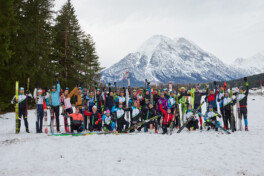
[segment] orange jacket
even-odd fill
[[[69,114],[70,118],[71,116],[73,120],[83,121],[83,115],[80,113],[76,114],[78,113],[72,113],[74,114]]]
[[[70,98],[77,93],[78,89],[78,87],[75,87],[66,97],[65,95],[65,99],[68,98]]]

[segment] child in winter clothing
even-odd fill
[[[187,125],[186,124],[186,128],[190,131],[192,129],[194,130],[199,129],[198,125],[198,121],[197,117],[192,111],[192,106],[190,105],[189,104],[187,112],[184,114],[185,120],[188,121],[189,121]]]
[[[113,131],[115,127],[115,122],[112,121],[113,118],[110,113],[110,110],[107,110],[103,116],[102,119],[104,123],[104,125],[103,130],[106,131]]]
[[[167,128],[168,128],[170,124],[173,119],[173,115],[171,111],[172,110],[168,108],[167,111],[163,109],[162,105],[162,101],[160,99],[159,102],[159,107],[161,111],[164,116],[162,122],[162,127],[163,133],[161,134],[166,134],[167,132]]]
[[[27,92],[27,95],[24,95],[24,88],[22,87],[21,86],[19,90],[18,103],[16,100],[16,96],[14,96],[11,102],[12,104],[19,103],[19,130],[20,132],[21,120],[22,116],[23,116],[24,122],[26,128],[26,132],[29,133],[28,121],[27,120],[27,100],[31,100],[32,98],[32,96],[30,92]]]
[[[215,112],[214,111],[213,106],[209,105],[209,110],[206,114],[204,119],[205,123],[204,124],[205,128],[207,128],[207,131],[210,130],[210,125],[213,128],[215,128],[215,131],[218,131],[218,127],[214,125],[210,124],[213,123],[218,123],[216,124],[220,125],[220,122],[216,120],[216,118],[217,116],[221,118],[221,115]]]

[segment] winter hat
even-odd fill
[[[97,88],[97,91],[100,91],[100,88]]]
[[[24,90],[24,87],[20,87],[19,90]]]
[[[175,93],[172,91],[170,91],[170,94]]]
[[[77,106],[75,108],[76,110],[81,108]]]
[[[79,90],[82,90],[82,87],[79,87]]]
[[[69,90],[68,86],[67,88],[66,86],[65,90]]]
[[[53,84],[52,89],[56,89],[56,86],[54,85]]]
[[[94,108],[97,109],[97,106],[94,105],[93,108],[94,110]]]
[[[212,105],[208,105],[209,110],[210,108],[214,108],[213,107]]]
[[[42,93],[42,89],[38,89],[37,91],[38,93]]]
[[[138,91],[134,89],[133,92],[137,92]]]
[[[163,91],[167,91],[167,88],[164,88]]]
[[[239,89],[244,90],[244,87],[242,86],[240,86]]]
[[[110,114],[110,110],[108,110],[110,109],[106,110],[106,114]]]

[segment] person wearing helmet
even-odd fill
[[[187,125],[186,126],[186,127],[189,131],[199,129],[198,124],[198,120],[196,114],[193,113],[193,109],[191,104],[189,104],[188,107],[187,111],[185,112],[184,117],[185,121],[189,121]]]
[[[27,101],[32,99],[33,98],[30,92],[28,91],[27,90],[27,95],[24,94],[24,88],[22,87],[20,87],[19,90],[18,103],[16,100],[16,96],[14,96],[11,102],[13,104],[19,103],[19,130],[20,132],[21,122],[22,117],[23,117],[26,130],[27,133],[31,133],[29,131],[29,127],[27,117]]]
[[[107,110],[106,110],[102,118],[102,120],[104,123],[103,130],[106,131],[113,131],[115,127],[115,122],[112,120],[114,120],[109,109]]]
[[[77,130],[78,134],[79,133],[83,131],[83,116],[81,112],[80,114],[80,110],[78,106],[76,106],[75,111],[77,112],[68,115],[70,118],[71,116],[71,131],[73,134],[74,130]]]
[[[96,106],[93,106],[92,111],[93,112],[87,112],[89,111],[85,110],[85,115],[89,117],[90,117],[89,131],[101,131],[102,125],[102,119],[101,115],[98,111]]]

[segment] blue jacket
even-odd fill
[[[52,92],[51,90],[51,94],[52,106],[59,106],[60,104],[60,97],[59,93],[60,95],[60,90],[61,88],[59,82],[57,84],[57,88],[55,92]]]

